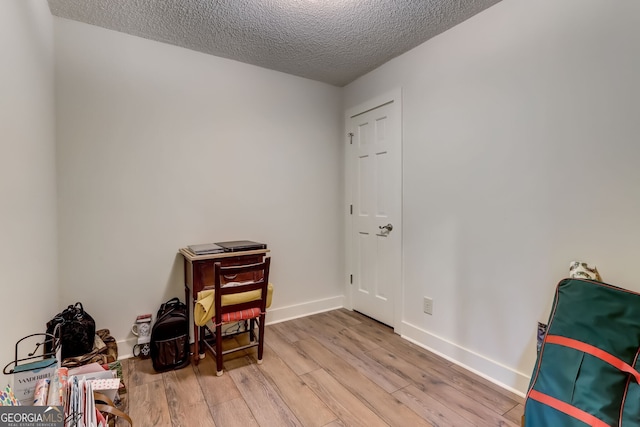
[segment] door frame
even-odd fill
[[[391,103],[392,109],[398,121],[396,132],[399,143],[398,164],[394,166],[400,169],[400,185],[401,189],[400,200],[400,216],[394,224],[394,231],[399,233],[401,251],[400,256],[399,286],[395,288],[393,293],[394,303],[394,324],[392,325],[394,332],[400,334],[400,330],[403,314],[404,277],[403,214],[403,152],[402,129],[403,125],[402,116],[402,88],[397,88],[350,108],[345,111],[344,122],[344,134],[346,143],[344,150],[345,204],[345,214],[344,219],[345,229],[344,240],[346,273],[345,282],[345,308],[353,310],[353,300],[352,295],[354,287],[351,282],[351,275],[355,268],[355,260],[353,256],[353,225],[350,207],[353,203],[353,193],[354,172],[350,167],[350,150],[349,125],[351,117],[372,110],[385,104]]]

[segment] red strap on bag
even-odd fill
[[[640,373],[627,363],[619,358],[605,351],[587,343],[574,339],[556,335],[547,335],[545,338],[545,343],[559,345],[574,349],[593,356],[630,375],[640,384]],[[572,405],[540,392],[532,389],[528,393],[527,397],[537,401],[555,409],[583,422],[590,426],[597,427],[607,427],[609,425],[596,417]]]
[[[610,427],[609,425],[596,417],[569,404],[535,390],[530,390],[528,397],[555,409],[583,422],[592,427]]]
[[[631,375],[635,378],[636,382],[640,384],[640,373],[627,363],[615,356],[596,347],[578,340],[556,335],[548,335],[545,340],[546,343],[555,344],[575,349],[591,355],[602,360],[618,369]]]

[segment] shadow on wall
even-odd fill
[[[19,33],[21,37],[26,37],[29,39],[22,41],[32,47],[32,49],[24,50],[32,53],[37,54],[33,56],[34,62],[38,63],[42,61],[48,61],[51,54],[51,41],[52,39],[51,26],[41,25],[44,23],[36,18],[39,14],[35,9],[40,8],[31,2],[20,1],[18,2],[13,2],[17,12],[13,15],[20,18],[20,27],[25,30]]]
[[[181,301],[186,303],[185,299],[184,284],[185,283],[184,276],[184,268],[183,261],[184,259],[180,253],[176,253],[170,272],[164,287],[161,300],[156,302],[157,308],[163,303],[174,297],[179,297]]]
[[[151,325],[156,321],[157,312],[161,305],[171,299],[177,297],[185,303],[184,280],[183,257],[178,253],[176,253],[168,276],[162,291],[158,290],[157,294],[153,294],[155,299],[149,312],[152,316]],[[130,354],[128,353],[138,338],[130,329],[122,345],[121,354]],[[128,317],[132,319],[132,323],[136,321],[136,316],[147,313],[141,313],[136,311],[129,314]]]

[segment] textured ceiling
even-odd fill
[[[496,3],[501,0],[47,0],[53,15],[187,48],[194,50],[336,85],[343,86],[392,59]]]

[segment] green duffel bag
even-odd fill
[[[564,279],[558,283],[546,334],[535,365],[525,403],[523,425],[527,427],[561,427],[608,426],[625,427],[640,426],[640,365],[638,358],[640,347],[640,294],[601,282],[579,279]]]

